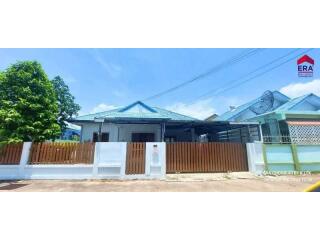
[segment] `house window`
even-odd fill
[[[174,136],[166,136],[164,139],[165,142],[176,142],[176,137]]]
[[[107,132],[102,132],[101,142],[109,142],[109,133]],[[98,142],[98,132],[94,132],[93,135],[93,142]]]
[[[154,133],[132,133],[132,142],[153,142],[155,141],[155,137]]]

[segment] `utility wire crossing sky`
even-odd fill
[[[138,100],[146,100],[147,104],[164,108],[203,119],[213,113],[220,114],[228,110],[229,106],[233,105],[237,106],[259,96],[266,90],[280,90],[292,97],[311,92],[320,95],[319,67],[320,49],[233,49],[0,49],[0,70],[4,70],[11,64],[21,60],[36,60],[40,62],[50,78],[60,74],[69,86],[77,101],[82,107],[80,114],[85,114],[127,105]],[[306,78],[298,77],[296,59],[306,53],[315,60],[314,74],[312,78]]]

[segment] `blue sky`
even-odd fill
[[[82,107],[81,114],[89,113],[102,110],[107,110],[116,106],[123,106],[142,99],[188,80],[195,76],[236,55],[242,53],[246,49],[0,49],[0,70],[4,70],[11,64],[19,60],[36,60],[40,62],[50,78],[59,75],[66,81],[77,101]],[[198,97],[210,90],[223,87],[227,82],[234,81],[253,70],[293,50],[294,49],[265,49],[258,53],[238,63],[180,89],[156,99],[146,102],[151,105],[161,107],[202,118],[214,112],[219,114],[227,110],[230,105],[238,105],[259,96],[266,90],[281,90],[290,95],[294,96],[311,91],[320,94],[319,68],[320,56],[320,49],[315,49],[307,54],[315,60],[314,78],[302,78],[297,76],[297,70],[296,59],[266,74],[218,96],[209,96],[199,99]],[[271,67],[305,50],[301,49],[288,57],[270,66]]]

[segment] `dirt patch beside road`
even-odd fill
[[[253,175],[249,173],[234,173],[230,174],[188,174],[168,175],[166,180],[128,180],[124,181],[118,180],[34,180],[8,181],[4,181],[0,182],[0,192],[10,191],[23,192],[252,192],[300,192],[320,180],[320,174],[315,174],[303,176],[267,176],[261,177]]]

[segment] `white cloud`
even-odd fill
[[[186,104],[181,102],[175,103],[166,107],[165,108],[171,111],[175,112],[192,117],[194,117],[200,119],[204,119],[216,112],[214,108],[213,109],[212,99],[207,99],[205,100],[200,100],[195,102],[191,104]]]
[[[122,67],[116,64],[112,63],[109,61],[106,60],[108,59],[103,58],[98,49],[93,49],[93,50],[91,53],[91,54],[95,60],[95,61],[99,63],[100,65],[108,74],[109,75],[113,77],[117,77],[122,70]]]
[[[298,97],[306,94],[313,93],[317,95],[320,95],[320,79],[316,79],[311,81],[303,83],[296,83],[290,84],[286,86],[281,88],[280,91],[281,92],[286,95],[290,97]]]
[[[111,110],[117,108],[117,106],[105,104],[106,103],[100,103],[100,104],[94,107],[90,112],[91,114],[94,113],[106,111]]]

